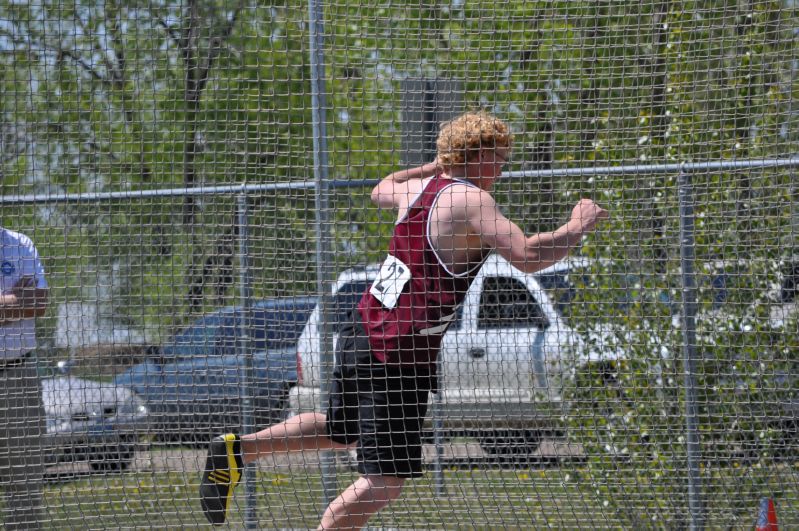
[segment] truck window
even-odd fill
[[[478,328],[486,329],[505,328],[526,328],[533,327],[542,329],[547,327],[549,323],[540,305],[533,295],[522,282],[514,278],[506,277],[485,277],[483,284],[478,315]]]

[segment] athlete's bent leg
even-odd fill
[[[357,480],[329,505],[324,514],[318,528],[320,530],[357,529],[364,527],[370,518],[380,510],[399,497],[406,479],[401,477],[378,475],[366,475]]]
[[[270,453],[309,450],[325,450],[348,447],[346,445],[333,442],[327,434],[325,414],[305,413],[294,417],[253,434],[241,436],[231,433],[216,437],[210,442],[205,468],[201,478],[200,493],[200,501],[205,515],[211,524],[218,525],[225,523],[231,506],[233,491],[240,481],[245,465]]]
[[[271,453],[310,450],[319,450],[342,449],[349,446],[332,441],[327,434],[326,425],[326,416],[321,413],[303,413],[255,433],[241,436],[242,460],[246,464]]]

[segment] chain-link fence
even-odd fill
[[[446,330],[437,362],[438,386],[421,431],[424,477],[407,482],[399,498],[371,518],[369,526],[391,528],[752,528],[758,521],[762,499],[773,499],[779,526],[799,525],[797,477],[799,427],[797,294],[799,216],[796,179],[799,6],[791,1],[543,1],[384,3],[71,2],[0,2],[0,173],[3,249],[2,457],[4,522],[7,528],[189,528],[206,526],[199,491],[210,438],[227,432],[247,433],[324,411],[339,328],[379,275],[397,215],[372,204],[369,193],[382,176],[433,160],[439,123],[467,110],[486,109],[511,125],[514,149],[493,194],[507,216],[529,235],[561,226],[580,197],[590,197],[611,214],[566,260],[526,275],[495,254],[487,258]],[[314,528],[328,503],[358,477],[356,451],[265,452],[244,474],[227,520],[235,528]]]

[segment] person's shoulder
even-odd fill
[[[446,189],[453,191],[462,192],[471,195],[478,195],[489,194],[487,192],[475,184],[471,183],[471,182],[459,179],[451,179],[444,179],[447,182]]]
[[[471,207],[476,206],[482,207],[483,206],[496,204],[491,193],[475,185],[467,184],[464,188],[462,196],[465,204]]]
[[[441,207],[453,209],[463,213],[461,215],[465,216],[475,215],[480,212],[485,208],[493,208],[496,204],[493,198],[489,192],[478,187],[467,183],[460,183],[446,188],[446,200],[442,202]]]
[[[4,243],[8,243],[12,242],[21,245],[28,246],[32,246],[33,244],[32,240],[27,236],[20,232],[11,230],[6,228],[2,228],[2,237]]]
[[[439,193],[450,198],[454,202],[463,203],[470,202],[472,197],[479,193],[481,190],[468,182],[452,179],[448,179],[444,187],[439,189]]]

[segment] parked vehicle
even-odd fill
[[[117,384],[129,386],[146,401],[150,412],[151,430],[160,439],[168,441],[206,442],[211,436],[228,431],[241,429],[244,389],[249,389],[253,401],[255,426],[266,426],[284,418],[289,390],[297,381],[296,341],[317,301],[316,297],[290,297],[257,301],[251,309],[246,350],[242,332],[245,314],[242,307],[227,307],[203,317],[174,336],[152,359],[134,366],[115,378]],[[248,380],[246,372],[248,354],[251,358],[252,371]]]
[[[588,348],[572,348],[586,341],[572,330],[542,285],[542,279],[552,282],[552,274],[567,272],[580,261],[562,262],[536,274],[524,274],[498,255],[492,255],[481,268],[453,322],[443,338],[439,371],[438,415],[447,431],[477,435],[486,451],[499,454],[535,451],[543,433],[553,428],[551,421],[559,417],[563,406],[560,389],[560,379],[575,367],[589,363],[606,363],[623,355],[618,352]],[[290,394],[291,407],[294,412],[312,411],[319,406],[320,371],[320,315],[317,307],[310,318],[297,344],[301,376],[299,384]],[[333,285],[333,306],[331,330],[335,330],[377,275],[379,264],[345,270]],[[566,359],[577,352],[583,352],[581,359]]]
[[[41,383],[43,403],[46,417],[46,436],[43,442],[47,466],[64,462],[86,460],[94,470],[125,470],[132,461],[139,437],[146,432],[148,409],[144,402],[128,388],[116,384],[99,382],[71,376],[43,378]]]

